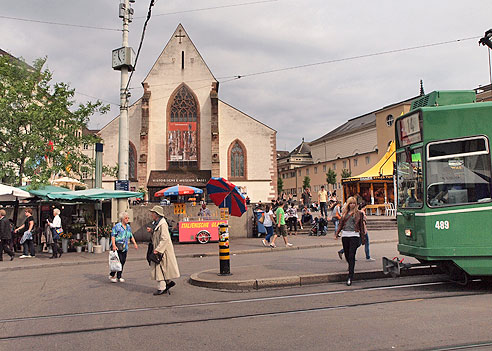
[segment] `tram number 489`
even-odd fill
[[[435,226],[436,229],[441,230],[445,230],[449,229],[450,226],[449,221],[436,221]]]

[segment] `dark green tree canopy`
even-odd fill
[[[105,113],[110,108],[99,101],[94,103],[90,102],[76,106],[73,98],[75,91],[64,83],[52,83],[52,73],[43,67],[47,59],[37,59],[32,67],[21,61],[8,56],[0,56],[0,165],[0,180],[6,182],[20,185],[26,177],[32,184],[46,183],[52,175],[61,175],[80,174],[82,170],[93,168],[93,160],[82,153],[83,144],[92,144],[98,141],[97,137],[89,133],[83,133],[91,116],[96,112]]]
[[[305,176],[303,180],[303,189],[308,188],[310,188],[310,178],[309,176]]]
[[[277,183],[277,193],[280,195],[282,193],[283,189],[283,182],[282,178],[279,177]]]
[[[337,181],[337,175],[335,171],[330,168],[326,174],[326,178],[327,184],[335,185]]]
[[[351,172],[347,169],[343,169],[341,173],[341,178],[343,179],[351,177]]]

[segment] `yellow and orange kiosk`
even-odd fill
[[[358,176],[342,179],[343,193],[343,203],[349,197],[358,195],[368,204],[367,208],[371,213],[375,212],[378,214],[383,213],[390,203],[394,203],[394,190],[393,165],[396,161],[395,146],[395,142],[391,141],[387,151],[383,157],[371,168]]]

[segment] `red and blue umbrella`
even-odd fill
[[[202,194],[204,190],[190,186],[177,185],[175,186],[169,187],[162,189],[158,191],[154,194],[155,197],[170,196],[183,195]]]
[[[228,208],[230,215],[240,217],[247,210],[246,201],[239,188],[227,180],[223,178],[218,178],[214,177],[209,180],[206,186],[207,192],[214,203],[221,208]]]

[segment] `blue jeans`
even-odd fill
[[[366,259],[370,259],[371,257],[370,258],[369,243],[369,238],[368,233],[366,233],[365,242],[365,251]]]
[[[320,209],[321,215],[322,217],[324,212],[324,216],[327,217],[327,203],[325,202],[320,202],[319,205],[320,203]]]
[[[332,220],[332,223],[333,221],[335,227],[335,231],[334,234],[336,235],[338,229],[339,221],[337,218],[336,220]]]
[[[274,232],[273,230],[273,226],[265,226],[266,232],[267,230],[267,236],[266,234],[265,240],[268,242],[270,242],[270,238],[272,237]]]

